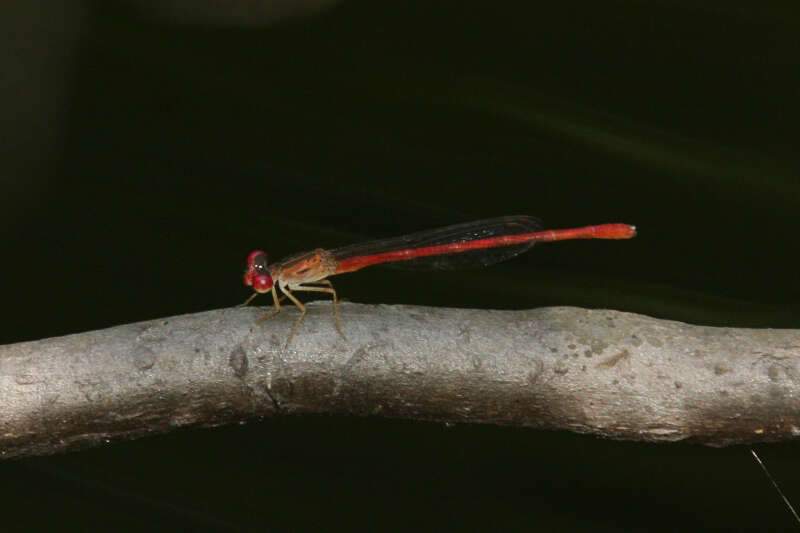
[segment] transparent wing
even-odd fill
[[[533,216],[505,216],[459,224],[387,239],[382,239],[338,248],[331,251],[335,259],[344,266],[339,272],[348,272],[376,264],[388,263],[399,268],[408,269],[464,269],[482,267],[510,259],[530,249],[536,240],[510,245],[503,243],[502,239],[492,240],[504,236],[534,233],[541,230],[541,222]],[[481,248],[471,249],[469,244],[481,241]]]

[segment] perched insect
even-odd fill
[[[540,220],[529,216],[508,216],[454,225],[392,238],[376,240],[329,250],[317,249],[292,256],[268,265],[267,253],[258,249],[249,254],[243,284],[253,287],[254,293],[241,305],[246,305],[259,294],[272,292],[275,310],[259,318],[260,322],[280,312],[280,299],[276,287],[302,311],[287,340],[288,344],[305,316],[307,308],[294,296],[293,291],[323,292],[332,295],[336,330],[344,337],[340,327],[337,308],[337,294],[327,277],[350,272],[377,264],[406,261],[432,269],[467,268],[473,266],[485,266],[510,259],[530,249],[535,243],[575,239],[630,239],[636,235],[636,227],[625,224],[606,224],[567,229],[542,230]]]

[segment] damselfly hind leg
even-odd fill
[[[312,291],[328,293],[332,295],[333,302],[333,309],[335,325],[338,333],[346,340],[347,340],[341,329],[338,311],[338,299],[336,290],[333,287],[331,282],[328,279],[317,282],[318,283],[326,285],[326,287],[309,287],[302,289]]]
[[[320,280],[312,283],[316,283],[326,285],[322,287],[308,284],[296,285],[292,286],[293,291],[322,292],[331,294],[333,301],[333,307],[335,327],[340,336],[345,340],[347,340],[340,326],[340,322],[338,312],[338,297],[336,291],[329,280]],[[305,307],[296,300],[293,295],[289,297],[302,309],[302,314],[298,322],[293,330],[293,332],[302,320],[306,312]],[[282,289],[286,292],[286,289]]]

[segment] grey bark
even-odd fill
[[[800,434],[800,331],[702,327],[614,311],[559,307],[520,311],[497,311],[371,305],[340,304],[341,323],[347,340],[337,335],[329,307],[314,304],[287,349],[283,346],[298,312],[292,308],[253,328],[264,308],[236,308],[168,318],[61,337],[0,347],[0,454],[5,457],[49,453],[191,426],[212,426],[270,416],[309,413],[370,415],[458,423],[485,423],[561,429],[619,439],[657,442],[687,440],[714,446],[790,439]]]

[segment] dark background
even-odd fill
[[[356,302],[513,309],[558,305],[611,308],[706,325],[749,327],[800,327],[798,93],[797,11],[752,3],[640,2],[565,2],[555,6],[525,2],[346,2],[293,16],[262,12],[244,1],[234,16],[168,3],[130,2],[33,2],[4,16],[2,132],[2,297],[1,343],[23,341],[235,305],[249,294],[240,282],[244,259],[252,248],[265,248],[274,258],[319,246],[327,247],[497,215],[532,214],[556,228],[615,221],[637,224],[640,236],[629,242],[574,242],[545,245],[511,262],[478,271],[418,273],[375,268],[333,280],[342,297]],[[454,427],[378,419],[304,417],[262,421],[211,430],[190,430],[76,453],[0,463],[3,525],[13,528],[317,530],[341,527],[357,530],[604,530],[789,529],[793,520],[745,448],[713,449],[696,446],[620,443],[566,433],[466,425]],[[800,506],[800,464],[794,443],[757,447],[792,502]]]

